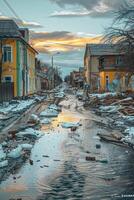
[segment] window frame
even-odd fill
[[[10,45],[6,44],[8,45],[3,45],[2,49],[3,53],[3,62],[6,63],[8,62],[11,63],[13,62],[13,49],[12,45]],[[11,60],[10,61],[8,60],[5,61],[4,56],[4,48],[6,47],[10,47],[11,49]],[[7,52],[6,51],[6,53],[7,53]]]
[[[13,76],[11,75],[5,75],[3,78],[3,82],[6,83],[12,83],[13,81]],[[6,81],[6,77],[7,78],[10,77],[11,79],[11,81]]]

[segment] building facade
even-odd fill
[[[0,40],[1,46],[0,44],[1,51],[0,49],[1,55],[1,64],[0,69],[1,67],[0,78],[1,84],[4,83],[8,82],[9,83],[13,83],[14,87],[14,97],[19,97],[29,95],[34,93],[35,91],[35,57],[37,53],[36,50],[31,47],[28,40],[29,36],[29,33],[27,29],[19,29],[19,28],[13,20],[0,20]]]
[[[115,53],[114,51],[113,55],[104,55],[99,58],[99,85],[100,91],[125,91],[126,89],[126,87],[127,73],[131,70],[127,68],[124,63],[124,54],[122,53]]]
[[[117,45],[103,44],[87,44],[86,47],[84,59],[84,74],[85,82],[89,84],[90,86],[90,91],[108,91],[113,89],[114,91],[114,85],[115,83],[115,87],[121,87],[118,85],[122,85],[124,89],[125,81],[125,74],[131,69],[128,69],[124,64],[124,60],[123,62],[124,57],[123,53],[119,52]]]

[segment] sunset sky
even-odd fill
[[[50,63],[51,59],[51,55],[57,52],[61,53],[55,56],[54,63],[60,65],[63,71],[64,67],[68,68],[66,72],[72,68],[76,68],[82,66],[83,62],[84,48],[86,43],[92,43],[99,42],[104,32],[104,28],[109,26],[112,22],[113,16],[113,12],[120,8],[120,6],[124,4],[125,0],[61,0],[4,0],[0,0],[0,10],[1,18],[5,17],[9,17],[14,18],[18,25],[30,28],[31,33],[30,36],[31,40],[31,44],[40,52],[39,57],[44,61]],[[11,8],[9,8],[10,4],[13,9],[16,13],[11,12]]]

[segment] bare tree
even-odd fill
[[[106,33],[104,38],[105,42],[108,42],[113,44],[117,44],[118,47],[120,51],[124,52],[125,56],[124,60],[124,64],[127,65],[127,66],[131,72],[134,72],[134,1],[132,0],[127,0],[129,1],[125,2],[123,6],[116,12],[115,13],[115,18],[112,26],[106,29]]]

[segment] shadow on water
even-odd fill
[[[66,199],[81,199],[79,200],[83,199],[84,192],[85,178],[85,174],[79,171],[78,170],[76,164],[77,163],[72,163],[72,161],[66,161],[64,164],[63,173],[53,181],[55,182],[50,184],[51,189],[52,189],[50,193],[46,194],[44,190],[44,195],[43,193],[42,197],[39,197],[38,200],[48,200],[55,199],[59,200]]]

